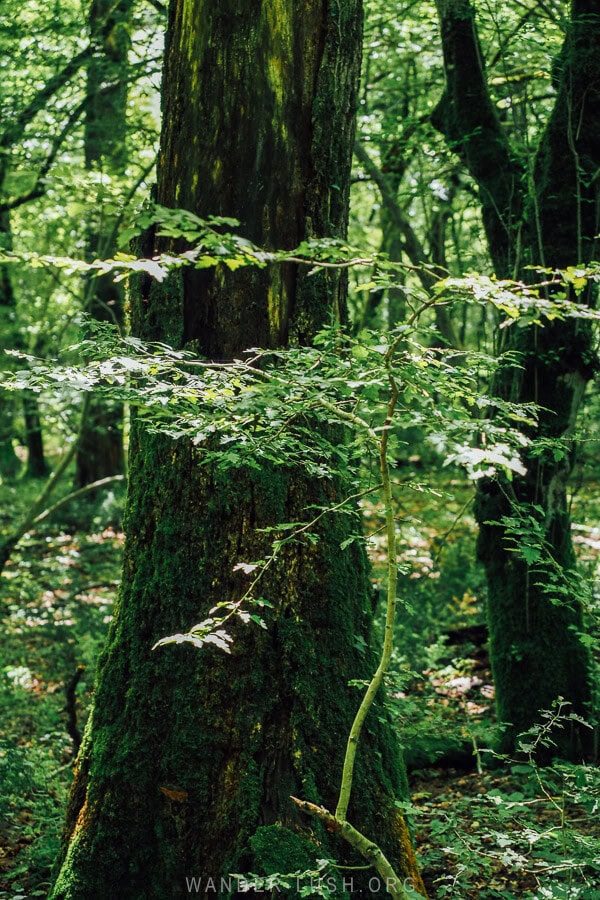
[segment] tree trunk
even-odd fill
[[[508,481],[499,475],[480,484],[476,511],[480,529],[478,551],[487,571],[489,599],[490,647],[499,718],[508,724],[503,748],[513,749],[517,735],[539,720],[539,711],[561,696],[570,701],[577,714],[590,714],[592,697],[588,654],[579,637],[583,626],[583,611],[576,579],[566,488],[575,457],[573,437],[579,407],[595,364],[589,325],[573,320],[529,329],[511,329],[504,348],[520,354],[521,368],[503,372],[495,386],[501,397],[519,402],[534,402],[540,406],[539,425],[531,436],[538,443],[535,452],[526,454],[527,475]],[[438,0],[447,72],[447,92],[436,114],[436,124],[458,145],[462,156],[481,189],[484,225],[497,275],[532,277],[525,264],[564,268],[596,259],[599,209],[596,179],[600,160],[600,19],[593,3],[573,1],[569,29],[556,70],[558,95],[535,161],[532,194],[524,195],[505,135],[491,104],[479,53],[473,12],[467,0]],[[535,520],[549,558],[525,559],[506,524],[497,524],[508,516],[518,525]],[[589,731],[576,727],[559,735],[559,752],[576,760],[584,753]],[[592,302],[588,294],[580,302]]]
[[[9,392],[0,388],[0,478],[13,479],[18,473],[21,467],[21,463],[15,452],[13,444],[14,430],[14,396]],[[14,349],[17,345],[16,304],[8,267],[0,265],[0,353],[4,349]],[[10,221],[8,213],[0,213],[0,249],[8,250],[12,248]],[[0,188],[4,177],[4,166],[0,159]]]
[[[515,157],[489,93],[476,27],[474,11],[469,0],[436,0],[441,31],[446,85],[444,95],[432,115],[432,124],[445,135],[448,142],[459,155],[479,187],[483,223],[495,272],[500,278],[516,277],[519,263],[517,234],[521,223],[523,199],[523,172]]]
[[[107,212],[111,205],[111,180],[123,174],[127,163],[126,137],[127,85],[127,66],[130,41],[129,31],[132,11],[131,0],[123,0],[116,4],[111,0],[93,0],[90,9],[90,37],[100,48],[89,63],[87,78],[88,103],[85,122],[85,160],[87,171],[100,171],[104,177],[104,188],[100,188],[96,217],[90,226],[88,234],[88,254],[90,259],[111,257],[116,250],[115,216]],[[93,399],[77,453],[75,482],[77,488],[124,471],[125,463],[123,444],[123,404],[112,401]],[[123,325],[124,287],[108,275],[87,279],[85,309],[95,320]]]
[[[316,859],[330,855],[347,862],[350,852],[320,825],[302,817],[290,800],[290,794],[335,807],[346,738],[361,697],[348,679],[368,677],[374,663],[371,652],[361,652],[359,636],[369,637],[372,618],[368,569],[362,548],[339,549],[349,531],[348,516],[325,518],[317,543],[289,544],[261,581],[260,593],[274,604],[266,632],[252,625],[234,625],[231,657],[214,648],[170,646],[151,652],[153,642],[202,620],[217,602],[238,599],[248,583],[235,564],[265,558],[271,541],[259,529],[306,518],[308,505],[337,503],[345,487],[280,467],[222,472],[201,465],[203,448],[146,434],[137,424],[133,429],[123,588],[100,668],[94,711],[83,741],[68,817],[67,833],[52,898],[163,898],[188,894],[187,877],[227,894],[227,877],[233,872],[283,873],[314,868]],[[163,94],[163,124],[157,198],[162,205],[239,218],[244,236],[264,246],[290,248],[309,236],[345,236],[361,39],[360,0],[341,0],[336,4],[249,3],[176,0],[171,4]],[[193,348],[206,357],[226,361],[251,346],[283,346],[290,340],[307,343],[333,312],[343,316],[346,280],[336,272],[312,277],[289,264],[286,268],[184,271],[162,285],[146,285],[133,311],[133,328],[140,337]],[[372,715],[360,754],[351,820],[378,843],[401,872],[419,884],[406,827],[393,801],[405,790],[404,772],[393,732],[380,709]]]
[[[25,392],[23,396],[23,411],[26,431],[25,438],[28,451],[27,468],[27,476],[34,478],[46,477],[49,473],[44,453],[43,434],[38,401],[36,395],[31,392]]]

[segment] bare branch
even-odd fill
[[[0,138],[0,149],[5,151],[9,149],[20,140],[26,127],[45,106],[49,99],[57,93],[79,70],[93,54],[93,45],[89,45],[69,61],[62,70],[52,77],[37,93],[29,103],[14,119],[5,129]]]

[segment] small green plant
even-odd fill
[[[528,900],[557,900],[562,897],[577,900],[599,900],[600,846],[596,825],[600,801],[600,777],[597,767],[554,761],[550,766],[540,766],[536,758],[541,748],[552,749],[557,730],[568,727],[574,716],[563,701],[558,701],[551,710],[541,712],[539,723],[519,737],[519,756],[506,757],[491,753],[493,766],[482,773],[461,779],[459,792],[433,799],[423,794],[415,797],[416,816],[420,829],[425,831],[428,848],[423,855],[424,866],[435,872],[436,897],[477,896],[483,900],[518,896]],[[447,871],[439,872],[439,853],[446,857]]]

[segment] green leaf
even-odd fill
[[[539,548],[525,545],[519,548],[520,553],[527,563],[529,565],[531,565],[539,560],[541,556],[541,552]]]

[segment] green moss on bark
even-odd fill
[[[253,528],[295,517],[307,502],[327,501],[323,488],[302,483],[290,474],[270,473],[266,497],[263,473],[240,472],[222,479],[195,464],[195,450],[145,435],[135,450],[127,525],[128,540],[121,597],[107,647],[101,661],[95,708],[83,756],[85,769],[78,779],[78,804],[65,860],[52,894],[53,898],[140,897],[176,896],[185,892],[185,875],[219,878],[233,871],[258,871],[251,840],[258,827],[279,823],[301,835],[305,829],[288,798],[294,793],[334,807],[345,740],[359,700],[358,690],[346,687],[349,679],[368,677],[374,659],[357,648],[356,636],[368,633],[371,615],[365,589],[367,574],[362,550],[338,550],[347,530],[346,516],[329,520],[318,545],[292,546],[261,588],[275,606],[267,631],[237,625],[231,659],[216,650],[172,646],[151,652],[152,642],[202,619],[211,605],[243,590],[243,577],[232,568],[239,559],[256,559],[265,552],[264,538],[256,535]],[[394,828],[393,800],[406,789],[395,738],[376,710],[369,722],[357,769],[352,820],[367,833],[376,834],[390,858],[401,859]],[[343,857],[346,851],[327,835],[316,836],[319,854]]]

